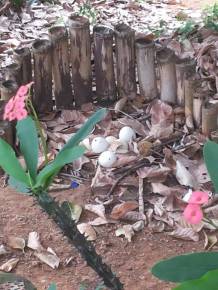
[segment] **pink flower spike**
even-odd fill
[[[29,88],[29,86],[27,85],[22,85],[18,90],[16,94],[16,96],[21,97],[22,96],[26,96],[28,92]]]
[[[199,205],[197,204],[190,204],[192,203],[188,204],[183,213],[185,220],[191,224],[196,224],[200,223],[203,217],[203,214],[201,209]]]
[[[189,200],[188,199],[188,203],[197,204],[206,204],[208,202],[209,196],[207,192],[206,192],[194,191],[196,192],[192,192],[192,194]]]
[[[26,109],[24,109],[20,110],[20,111],[16,113],[16,118],[18,121],[23,119],[27,117],[28,113],[27,113]]]
[[[16,115],[13,111],[9,113],[8,114],[7,119],[10,121],[12,121],[16,119]]]
[[[11,98],[8,102],[5,107],[4,112],[7,114],[13,109],[14,105],[14,98]]]

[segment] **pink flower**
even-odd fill
[[[26,109],[22,109],[24,110],[19,110],[16,115],[16,118],[18,121],[23,119],[27,117],[28,113],[27,113]]]
[[[207,192],[201,192],[195,191],[197,192],[192,192],[192,194],[189,200],[188,199],[188,203],[195,204],[204,204],[208,202],[209,197]]]
[[[199,204],[195,204],[189,203],[191,204],[188,204],[183,213],[185,219],[191,224],[197,224],[202,220],[203,216],[203,214],[201,208]]]
[[[32,83],[33,82],[29,83],[29,84],[21,86],[18,90],[15,96],[9,100],[5,107],[3,118],[4,120],[8,119],[9,121],[16,120],[20,120],[26,117],[27,117],[28,112],[27,111],[25,108],[25,100],[27,99],[28,95],[29,88],[31,87]]]

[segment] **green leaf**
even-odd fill
[[[80,157],[84,154],[85,150],[85,148],[81,146],[75,146],[77,147],[67,149],[59,153],[53,162],[49,164],[43,169],[41,171],[38,175],[36,179],[36,180],[35,188],[42,187],[40,188],[46,189],[49,185],[54,177],[60,170],[63,166],[74,161],[76,159]]]
[[[96,124],[97,123],[103,119],[106,115],[107,113],[107,109],[100,109],[88,119],[86,123],[73,135],[61,150],[59,153],[60,154],[63,150],[71,148],[77,145],[85,138],[90,134]]]
[[[32,179],[35,180],[37,174],[38,156],[38,141],[37,130],[34,122],[31,117],[27,117],[27,118],[21,120],[17,122],[16,128],[17,130],[17,135],[19,139],[20,143],[20,149],[24,157],[27,167],[28,170]]]
[[[13,177],[19,181],[27,185],[29,185],[29,180],[27,175],[20,164],[17,158],[16,157],[15,153],[11,146],[1,138],[0,139],[0,165],[7,174]]]
[[[206,290],[204,289],[213,290],[217,290],[218,288],[218,269],[216,270],[210,271],[204,275],[204,276],[199,279],[188,281],[183,283],[177,287],[172,290]]]
[[[26,184],[25,184],[21,182],[20,182],[13,177],[11,176],[9,176],[8,184],[15,189],[16,189],[16,191],[27,194],[27,195],[31,195],[32,193],[30,192],[30,188],[27,187]]]
[[[53,283],[49,286],[48,290],[56,290],[57,288],[55,283]]]
[[[208,141],[204,146],[203,150],[204,160],[206,164],[207,169],[210,177],[213,183],[216,193],[218,193],[218,144],[214,142],[210,141]]]
[[[174,282],[182,282],[199,278],[209,271],[212,270],[218,269],[218,252],[201,252],[199,253],[195,253],[182,255],[178,256],[165,260],[161,261],[155,265],[152,269],[152,274],[162,280]]]

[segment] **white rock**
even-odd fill
[[[135,140],[136,135],[134,130],[130,127],[126,126],[122,128],[119,133],[119,139],[123,142],[127,142],[127,143],[133,140],[134,138]]]
[[[102,153],[101,153],[98,159],[99,164],[104,167],[108,168],[112,167],[112,165],[116,162],[117,158],[115,153],[110,151],[106,151]]]
[[[109,144],[104,137],[98,137],[94,138],[91,144],[92,151],[95,153],[101,153],[103,152],[108,148]]]

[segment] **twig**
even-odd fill
[[[139,213],[144,214],[144,203],[143,194],[144,190],[143,185],[144,179],[140,177],[139,178],[139,199],[138,197],[139,203]]]
[[[123,175],[120,176],[112,186],[107,195],[108,198],[112,193],[113,193],[115,189],[122,179],[123,179],[127,176],[134,172],[138,169],[148,164],[149,163],[139,163],[125,171]]]
[[[0,16],[6,12],[11,6],[11,4],[8,0],[3,6],[3,7],[0,8]]]

